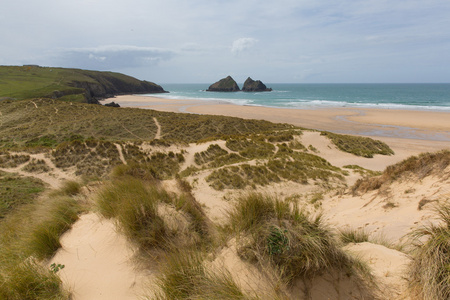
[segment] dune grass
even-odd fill
[[[58,275],[44,267],[33,259],[29,258],[21,263],[9,265],[7,269],[0,268],[0,299],[13,299],[54,300],[65,300],[70,299],[70,294],[62,288],[62,283]]]
[[[450,205],[447,203],[436,207],[436,212],[439,218],[440,223],[427,225],[414,231],[411,235],[415,247],[412,253],[412,262],[409,269],[409,278],[410,284],[414,297],[425,300],[438,299],[450,299]]]
[[[238,252],[242,258],[257,263],[268,263],[276,269],[287,282],[292,282],[297,279],[310,279],[333,270],[353,275],[370,277],[366,269],[362,268],[360,264],[341,250],[336,239],[323,223],[320,216],[312,217],[300,209],[295,204],[266,195],[252,193],[237,199],[235,207],[229,212],[230,226],[240,238],[241,243],[238,247]]]
[[[339,231],[340,240],[345,244],[352,243],[358,243],[369,242],[369,237],[368,233],[363,230],[365,229],[348,229],[344,230]]]
[[[46,267],[42,261],[51,257],[60,246],[59,238],[78,218],[81,208],[78,202],[68,196],[66,191],[59,191],[54,193],[50,193],[38,199],[36,194],[29,203],[23,204],[7,214],[0,222],[0,299],[69,299],[69,293],[63,289],[61,281],[54,271]]]
[[[25,177],[0,171],[0,220],[16,208],[28,203],[32,203],[44,190],[45,186],[42,181],[29,177]]]
[[[370,158],[377,154],[382,155],[393,155],[394,153],[392,149],[388,145],[383,142],[369,138],[365,137],[345,135],[328,132],[321,132],[321,135],[325,136],[331,140],[340,150],[346,152],[359,156]]]
[[[210,186],[217,190],[230,189],[242,189],[248,186],[255,187],[258,185],[262,186],[279,182],[285,180],[304,184],[308,183],[308,180],[327,182],[333,179],[343,180],[343,172],[338,168],[333,166],[323,158],[312,154],[294,151],[286,146],[279,145],[279,150],[274,157],[267,160],[267,162],[256,165],[244,164],[226,167],[214,170],[206,179]]]
[[[163,219],[159,215],[157,209],[158,202],[170,196],[165,191],[159,190],[153,186],[146,186],[143,181],[130,177],[123,177],[119,180],[115,180],[103,188],[99,193],[97,199],[97,205],[100,212],[105,218],[115,218],[119,228],[127,237],[138,245],[143,249],[148,249],[154,247],[163,247],[165,244],[170,234],[168,231]]]
[[[417,156],[412,156],[396,164],[387,167],[381,175],[377,176],[360,179],[356,182],[352,188],[352,193],[363,193],[374,190],[379,189],[383,186],[389,185],[396,180],[404,176],[412,176],[420,180],[429,175],[436,174],[441,176],[443,171],[450,165],[450,150],[443,150],[433,153],[423,153]]]
[[[165,262],[158,280],[158,285],[160,289],[160,293],[154,298],[159,300],[168,299],[211,299],[248,300],[257,298],[246,295],[238,284],[233,279],[230,273],[225,270],[213,270],[205,265],[205,261],[206,253],[200,250],[194,249],[178,249],[168,254],[165,258]]]

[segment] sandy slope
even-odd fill
[[[124,299],[137,299],[142,296],[146,282],[152,278],[151,274],[146,274],[136,269],[132,259],[135,251],[124,237],[116,232],[115,226],[111,221],[99,218],[95,213],[90,213],[81,216],[71,229],[62,236],[61,241],[62,247],[49,263],[65,264],[65,268],[60,271],[60,275],[67,288],[72,292],[73,299],[119,300]]]

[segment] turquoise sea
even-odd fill
[[[208,84],[162,84],[163,88],[170,93],[166,94],[159,94],[158,97],[173,99],[219,100],[241,105],[249,105],[301,109],[312,109],[322,107],[349,107],[374,108],[425,110],[450,111],[450,84],[278,84],[265,84],[272,88],[273,92],[235,92],[231,93],[207,92]]]

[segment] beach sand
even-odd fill
[[[359,135],[372,137],[387,142],[398,154],[413,155],[423,152],[436,151],[442,149],[450,149],[450,113],[446,112],[405,110],[356,108],[328,108],[306,109],[291,109],[236,105],[222,101],[188,100],[168,99],[146,96],[127,95],[105,100],[104,103],[114,101],[124,107],[136,107],[161,111],[231,116],[249,119],[260,119],[278,123],[287,123],[310,129],[323,130],[339,133]]]

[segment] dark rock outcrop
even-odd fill
[[[248,77],[244,84],[242,91],[247,92],[255,92],[272,91],[272,89],[271,88],[267,88],[265,84],[264,84],[259,80],[254,81],[249,77]]]
[[[162,87],[154,83],[146,81],[142,81],[132,77],[118,73],[91,71],[86,71],[80,70],[80,72],[88,78],[88,80],[78,81],[73,81],[68,84],[72,87],[85,90],[84,91],[85,98],[88,103],[98,103],[98,100],[112,97],[117,95],[132,94],[157,93],[167,93]]]
[[[224,78],[213,84],[208,87],[207,91],[222,92],[233,92],[240,91],[239,87],[235,81],[231,76],[227,76],[229,77]]]
[[[114,102],[109,102],[111,103],[105,103],[104,106],[113,107],[120,107],[120,105],[119,104]]]

